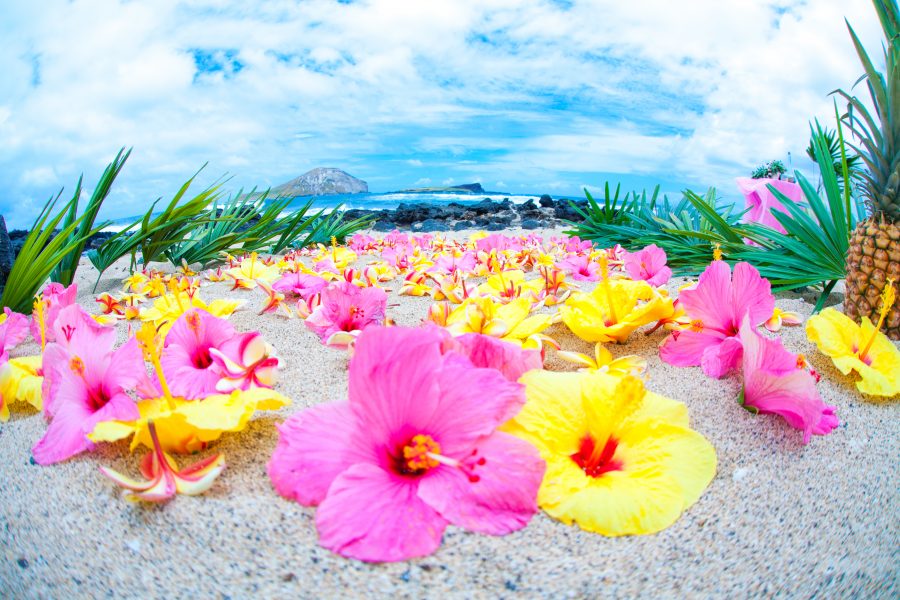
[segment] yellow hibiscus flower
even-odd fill
[[[26,402],[38,410],[42,410],[42,390],[43,377],[41,374],[42,356],[29,356],[10,359],[0,366],[0,421],[5,422],[9,417],[9,405],[15,402]]]
[[[538,496],[538,505],[550,515],[568,524],[576,523],[585,530],[612,536],[653,533],[670,526],[690,506],[695,503],[714,477],[716,470],[716,455],[712,446],[703,436],[689,428],[687,410],[683,404],[646,391],[642,383],[632,376],[616,376],[604,373],[556,373],[545,371],[530,371],[519,380],[526,386],[527,403],[516,417],[503,428],[534,444],[548,465]]]

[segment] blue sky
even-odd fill
[[[88,191],[121,146],[135,147],[101,214],[113,218],[141,213],[156,197],[168,198],[207,161],[196,191],[227,172],[229,189],[275,186],[318,166],[334,166],[366,180],[372,191],[479,181],[485,188],[520,193],[580,195],[582,187],[600,188],[606,180],[623,182],[626,188],[662,185],[664,190],[717,188],[726,200],[738,194],[733,179],[776,157],[810,173],[804,154],[812,117],[832,124],[830,91],[851,86],[861,72],[843,20],[846,16],[873,52],[880,42],[876,15],[868,0],[672,1],[429,0],[305,1],[158,0],[151,2],[104,0],[43,0],[39,2],[6,2],[0,22],[0,186],[0,210],[11,228],[28,226],[46,199],[64,187],[70,193],[82,171]]]

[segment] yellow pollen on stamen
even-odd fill
[[[40,338],[40,342],[42,354],[46,346],[46,324],[44,311],[45,307],[45,304],[42,296],[37,296],[34,302],[33,308],[39,322]]]
[[[689,328],[694,331],[699,332],[703,330],[704,326],[702,320],[695,319],[690,322]]]
[[[79,376],[83,378],[85,371],[85,366],[82,360],[79,356],[75,356],[69,360],[69,366],[72,371]]]
[[[721,250],[720,243],[718,243],[718,242],[714,244],[713,254],[713,258],[715,261],[719,261],[723,259],[723,254]]]
[[[186,321],[190,329],[198,334],[201,323],[200,318],[198,313],[194,312],[189,312],[186,317]]]
[[[403,448],[403,456],[406,468],[414,472],[422,471],[437,467],[440,463],[429,455],[439,455],[441,450],[439,445],[431,436],[423,434],[418,434],[412,438],[408,444]]]
[[[866,361],[867,354],[880,330],[887,315],[890,311],[896,299],[896,292],[893,285],[893,279],[888,279],[881,294],[882,306],[880,310],[878,321],[871,335],[858,356],[861,360]]]
[[[808,363],[807,362],[804,355],[801,352],[797,357],[796,364],[797,368],[802,370],[807,368]]]

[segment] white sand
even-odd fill
[[[529,597],[668,596],[740,597],[778,594],[795,597],[898,597],[900,521],[900,403],[868,401],[806,339],[802,327],[785,328],[780,335],[790,350],[804,353],[824,378],[818,387],[825,402],[836,405],[841,427],[803,447],[800,433],[774,415],[753,416],[735,403],[740,384],[735,376],[713,381],[696,368],[676,368],[660,362],[656,350],[665,333],[635,334],[626,345],[611,349],[618,354],[636,353],[649,358],[648,388],[688,404],[693,427],[710,439],[718,454],[718,474],[700,500],[670,528],[656,535],[612,539],[588,533],[538,514],[526,529],[500,539],[449,528],[438,553],[405,563],[372,565],[341,558],[318,546],[312,510],[281,498],[273,491],[264,467],[278,439],[274,423],[307,406],[347,397],[346,354],[325,347],[297,320],[255,314],[264,300],[261,291],[228,292],[228,284],[209,284],[201,290],[203,299],[244,297],[250,302],[230,319],[239,331],[259,329],[285,362],[278,390],[293,399],[293,405],[277,413],[262,414],[241,434],[227,434],[207,452],[224,452],[228,466],[209,492],[200,497],[181,497],[162,506],[128,504],[96,468],[102,464],[136,476],[140,453],[130,454],[124,441],[46,468],[30,463],[30,448],[46,430],[43,419],[34,411],[15,404],[10,421],[0,427],[0,597],[70,598],[79,597],[449,597],[460,598]],[[431,300],[391,295],[389,314],[401,325],[418,325]],[[90,288],[97,273],[84,264],[77,274],[82,303],[96,313]],[[572,336],[561,323],[548,331],[568,349],[590,352],[590,345]],[[808,315],[813,307],[797,294],[781,294],[776,305]],[[118,289],[125,267],[106,273],[98,291]],[[573,368],[551,354],[546,368],[558,370]],[[13,355],[35,354],[34,344],[19,347]],[[183,464],[199,457],[180,457]]]

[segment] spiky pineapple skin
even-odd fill
[[[882,302],[880,297],[888,279],[893,280],[895,286],[900,286],[900,226],[884,219],[871,218],[858,224],[851,235],[846,264],[846,291],[844,303],[844,311],[846,315],[858,322],[864,317],[868,317],[873,323],[877,323]],[[895,303],[885,319],[882,330],[890,339],[900,340],[900,303]]]

